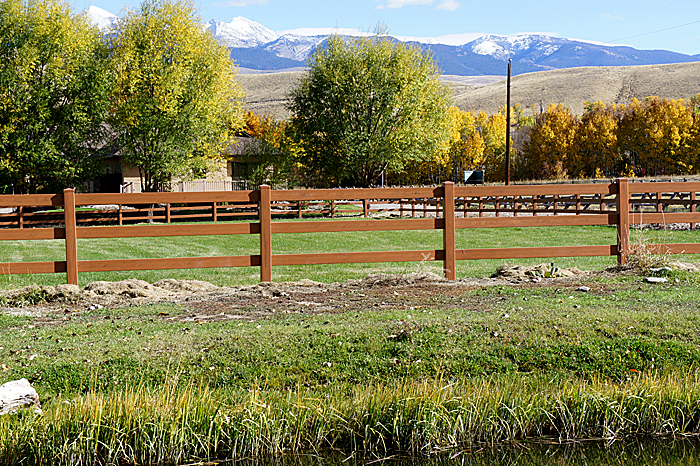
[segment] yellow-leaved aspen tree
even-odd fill
[[[69,4],[59,0],[3,0],[0,4],[0,193],[14,193],[58,192],[68,187],[82,188],[83,183],[94,179],[100,174],[102,167],[100,159],[94,155],[101,144],[108,85],[103,44],[98,30],[92,26],[86,16],[74,14]]]
[[[225,46],[206,30],[191,3],[175,0],[145,0],[138,9],[128,12],[117,22],[110,40],[109,49],[113,75],[113,88],[109,122],[125,162],[138,168],[144,191],[155,191],[165,188],[173,176],[186,177],[201,174],[207,166],[207,162],[219,156],[231,141],[234,131],[242,126],[242,91],[236,79],[236,69]]]

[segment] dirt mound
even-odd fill
[[[219,287],[207,282],[196,280],[186,280],[164,279],[156,282],[152,285],[155,287],[174,292],[207,292],[219,289]]]
[[[11,307],[23,307],[58,301],[75,301],[80,299],[81,292],[80,288],[74,285],[60,285],[56,287],[39,285],[31,285],[20,289],[4,291],[0,295],[0,300],[4,306]]]
[[[264,297],[282,297],[289,296],[290,293],[302,294],[307,293],[316,293],[320,291],[326,291],[336,286],[305,279],[297,282],[286,282],[282,283],[268,282],[262,282],[258,284],[241,288],[237,290],[232,290],[232,292],[238,295],[248,297],[254,295],[258,295]]]
[[[552,264],[543,263],[535,266],[525,266],[517,265],[513,266],[506,264],[499,266],[493,277],[506,279],[510,281],[519,281],[538,282],[545,278],[560,278],[581,276],[587,273],[582,271],[575,267],[564,269],[560,269]]]
[[[411,285],[419,283],[427,283],[448,282],[447,279],[431,272],[417,272],[419,273],[399,274],[373,274],[364,279],[358,280],[347,280],[346,285],[362,287],[387,286],[402,286]]]
[[[457,281],[451,281],[433,272],[425,271],[403,274],[373,274],[364,278],[338,283],[326,284],[306,279],[294,282],[276,283],[272,282],[240,287],[219,287],[203,281],[164,279],[152,284],[142,280],[132,279],[115,282],[98,281],[89,284],[83,289],[73,285],[47,286],[34,286],[0,292],[0,305],[5,313],[39,315],[43,313],[58,312],[62,314],[84,311],[133,306],[162,302],[178,304],[194,311],[182,317],[192,320],[257,319],[277,313],[308,313],[338,312],[348,309],[386,308],[388,302],[399,300],[401,305],[407,308],[414,307],[413,294],[430,293],[442,296],[486,286],[513,284],[531,285],[542,281],[575,279],[592,274],[575,268],[559,269],[549,262],[533,266],[501,265],[491,278],[467,278]],[[669,270],[675,269],[700,272],[700,267],[693,264],[675,262],[668,264]],[[607,269],[606,273],[624,274],[641,273],[640,269],[629,266]]]
[[[101,281],[90,283],[85,287],[85,291],[93,293],[97,295],[125,295],[132,298],[147,297],[153,297],[159,294],[160,290],[146,281],[135,279],[130,279],[117,282],[109,282]]]

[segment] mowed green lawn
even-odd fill
[[[78,241],[78,260],[252,255],[259,253],[259,237],[255,235],[148,238],[86,239]],[[275,234],[272,241],[273,254],[285,254],[442,249],[442,230],[404,231]],[[456,232],[457,249],[478,248],[594,245],[616,244],[616,231],[615,227],[559,227],[480,229],[463,229]],[[300,280],[305,278],[323,282],[343,281],[354,278],[363,278],[372,273],[406,273],[427,271],[443,274],[441,261],[297,266],[273,267],[273,280],[279,282]],[[188,269],[153,271],[133,271],[80,274],[80,285],[99,280],[117,281],[128,278],[137,278],[152,282],[165,278],[204,280],[220,286],[252,284],[259,282],[259,267],[220,269]],[[490,276],[501,263],[533,264],[552,261],[560,268],[575,266],[583,270],[601,270],[615,264],[615,257],[581,257],[571,258],[458,261],[457,278]],[[0,262],[65,261],[63,240],[41,240],[37,241],[0,241]],[[633,230],[631,241],[645,243],[692,243],[700,240],[700,231],[645,231]],[[0,288],[14,288],[32,284],[54,285],[65,283],[65,274],[43,274],[39,275],[0,275]],[[685,256],[682,260],[694,262],[697,257]]]

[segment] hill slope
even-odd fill
[[[540,103],[545,107],[550,103],[562,103],[571,108],[573,112],[579,114],[583,112],[585,102],[598,101],[609,103],[627,104],[634,97],[641,99],[653,95],[664,98],[685,99],[700,93],[700,62],[678,64],[619,67],[587,67],[539,72],[520,75],[512,78],[511,100],[513,104],[520,103],[528,112],[534,108],[539,111]],[[258,74],[241,74],[240,79],[247,92],[246,108],[260,114],[269,113],[282,120],[290,117],[285,107],[288,93],[303,75],[303,71]],[[454,104],[463,110],[493,112],[505,105],[506,93],[504,77],[492,76],[465,77],[461,76],[443,76],[443,80],[454,88]]]
[[[562,103],[571,108],[574,113],[579,114],[583,112],[585,102],[602,101],[606,103],[628,104],[632,98],[642,99],[652,95],[672,99],[687,98],[700,93],[700,62],[667,65],[655,65],[624,67],[584,67],[525,74],[512,78],[511,102],[521,104],[528,112],[534,108],[539,112],[540,104],[545,107],[551,103]],[[464,110],[476,111],[481,110],[491,113],[498,111],[499,107],[504,106],[506,97],[505,81],[476,89],[455,90],[455,105]]]

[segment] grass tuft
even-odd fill
[[[346,385],[326,390],[297,389],[280,391],[255,387],[240,391],[216,391],[202,384],[179,389],[169,385],[151,391],[142,387],[111,394],[91,393],[52,401],[40,416],[27,413],[0,418],[0,456],[6,465],[22,461],[34,464],[180,464],[187,461],[336,450],[380,454],[401,452],[419,455],[537,438],[565,442],[583,438],[617,439],[632,436],[681,436],[698,432],[700,375],[695,370],[677,378],[642,375],[622,384],[560,380],[543,377],[491,376],[451,382],[439,378],[424,382],[406,381],[397,385],[372,384],[368,386]]]

